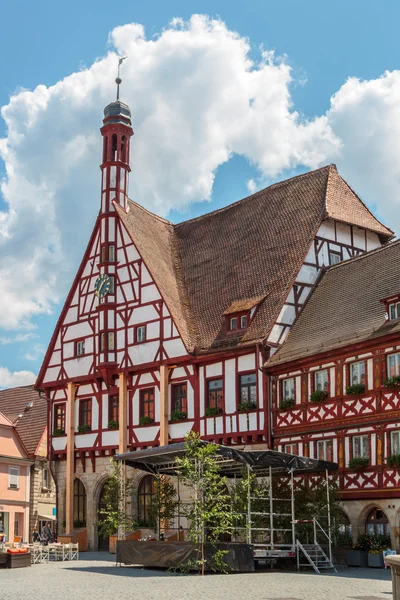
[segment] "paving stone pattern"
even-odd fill
[[[46,598],[60,600],[216,600],[247,600],[251,598],[258,600],[392,600],[390,570],[347,569],[335,574],[318,575],[311,573],[279,572],[258,570],[255,574],[209,575],[203,578],[195,575],[174,575],[161,570],[147,570],[129,567],[116,567],[113,557],[105,553],[84,553],[79,561],[38,565],[27,568],[0,571],[0,600],[28,600]]]

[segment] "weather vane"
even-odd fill
[[[124,57],[119,58],[118,67],[118,72],[117,77],[115,81],[117,84],[117,101],[119,101],[119,91],[120,85],[122,81],[120,77],[120,67],[123,62],[127,57],[126,56]]]

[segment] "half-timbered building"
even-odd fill
[[[400,241],[396,241],[367,254],[328,268],[321,278],[307,304],[291,330],[285,343],[273,356],[266,367],[272,387],[272,425],[275,448],[306,456],[333,460],[339,464],[339,483],[340,495],[355,538],[361,533],[391,533],[393,546],[399,548],[400,485]]]
[[[282,343],[310,293],[322,268],[374,249],[388,242],[394,234],[374,217],[332,165],[271,186],[230,206],[176,225],[152,213],[129,199],[130,143],[133,133],[129,107],[118,100],[105,107],[102,134],[103,142],[100,211],[83,258],[52,337],[36,385],[46,392],[50,401],[52,433],[48,443],[57,476],[59,526],[65,520],[67,530],[72,530],[73,521],[86,522],[90,547],[97,548],[96,514],[112,453],[181,441],[190,429],[196,429],[205,438],[225,444],[271,444],[267,380],[261,369],[265,361]],[[146,484],[138,479],[138,496],[146,497]]]

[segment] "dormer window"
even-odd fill
[[[242,315],[240,318],[240,328],[243,329],[247,328],[248,316],[246,315]]]
[[[235,317],[230,319],[230,330],[234,330],[238,329],[238,319]]]
[[[400,318],[400,302],[395,302],[390,304],[389,304],[388,308],[389,320],[394,320]]]
[[[236,332],[241,335],[243,335],[246,329],[250,326],[252,321],[261,302],[264,300],[265,296],[260,296],[252,299],[234,301],[224,312],[226,332],[229,334],[231,332]]]

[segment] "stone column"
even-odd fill
[[[75,398],[76,386],[73,382],[69,382],[67,386],[67,436],[66,459],[66,533],[69,533],[73,531],[73,516],[74,510],[73,505],[74,483],[74,441],[75,419]]]
[[[400,600],[400,556],[396,555],[386,556],[386,562],[390,565],[391,569],[392,578],[393,594],[393,600]]]

